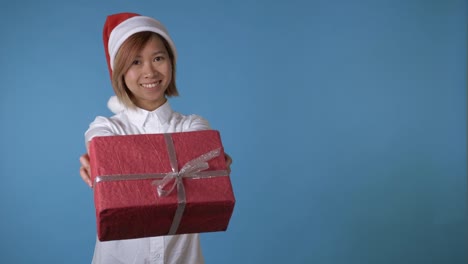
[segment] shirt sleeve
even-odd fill
[[[115,123],[109,118],[104,117],[100,116],[97,116],[95,120],[91,123],[88,129],[85,133],[85,143],[87,143],[97,136],[110,136],[115,135],[116,127]]]
[[[188,132],[189,131],[195,131],[206,130],[210,130],[211,128],[208,121],[202,117],[197,115],[190,115],[188,119],[187,125],[186,125],[184,130]]]

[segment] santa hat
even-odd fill
[[[152,18],[133,13],[119,13],[108,16],[105,22],[103,32],[103,39],[106,58],[110,76],[112,79],[113,65],[117,53],[120,47],[126,39],[127,39],[132,35],[139,32],[148,31],[157,33],[167,41],[174,56],[174,62],[175,62],[177,55],[175,46],[173,41],[170,37],[166,28],[158,21]],[[111,111],[115,113],[122,111],[125,107],[116,96],[111,96],[108,102],[108,106]]]
[[[171,49],[174,56],[174,61],[176,58],[176,49],[174,43],[170,37],[166,28],[158,21],[150,17],[142,16],[135,13],[119,13],[108,16],[105,23],[103,31],[103,37],[104,45],[109,72],[112,79],[113,64],[117,53],[122,43],[132,35],[139,32],[148,31],[157,33],[167,41]]]

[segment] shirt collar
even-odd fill
[[[173,112],[168,100],[166,100],[166,102],[162,105],[156,109],[152,111],[148,111],[144,109],[140,108],[131,109],[127,109],[127,114],[131,122],[138,126],[138,127],[142,127],[149,118],[154,118],[158,120],[162,124],[164,124],[168,122]]]

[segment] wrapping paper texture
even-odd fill
[[[104,241],[166,235],[169,231],[178,205],[177,189],[167,196],[158,196],[156,187],[153,183],[155,179],[108,181],[94,183],[94,199],[96,211],[97,230],[99,240]],[[124,175],[150,175],[156,173],[167,173],[172,171],[166,144],[163,134],[145,134],[139,135],[96,137],[90,142],[90,150],[91,175],[93,182],[97,176]],[[234,208],[235,200],[229,176],[219,176],[207,178],[183,178],[187,203],[176,234],[211,232],[226,230]],[[209,161],[210,170],[226,170],[224,154],[219,132],[215,130],[204,131],[171,133],[176,153],[179,169],[183,167],[187,162],[214,149],[221,148],[221,155]]]

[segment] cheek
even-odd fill
[[[172,75],[172,66],[173,65],[169,64],[166,70],[166,76],[168,77],[169,81],[171,80],[173,76]]]
[[[137,76],[135,72],[131,70],[129,70],[125,73],[124,78],[125,84],[126,84],[128,88],[129,84],[134,83],[136,80]]]

